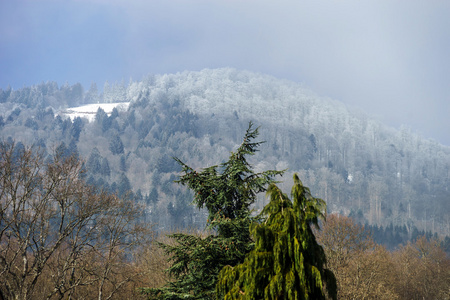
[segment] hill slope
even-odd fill
[[[250,120],[261,127],[261,139],[267,141],[254,159],[256,169],[263,170],[268,168],[289,169],[288,173],[299,172],[302,179],[315,195],[327,201],[329,210],[352,216],[370,224],[404,226],[409,230],[414,227],[449,235],[450,190],[450,149],[430,140],[425,140],[405,129],[397,130],[387,127],[360,112],[352,112],[339,102],[320,97],[298,84],[264,75],[230,69],[216,69],[165,75],[155,75],[138,82],[120,83],[105,86],[103,95],[98,94],[94,85],[86,93],[80,85],[58,87],[55,83],[47,83],[15,91],[0,91],[0,104],[3,112],[0,121],[0,136],[39,145],[49,151],[53,148],[62,147],[69,153],[76,152],[88,161],[88,180],[92,183],[124,194],[131,189],[136,200],[148,204],[149,218],[162,226],[186,226],[192,223],[202,224],[205,217],[188,206],[191,197],[188,191],[172,183],[180,170],[171,157],[176,156],[195,168],[221,163],[238,144]],[[63,119],[56,113],[69,107],[98,102],[130,102],[127,111],[113,110],[109,116],[102,110],[97,111],[95,121],[90,123],[81,118]],[[265,204],[263,198],[256,208]],[[286,190],[292,182],[285,182]]]

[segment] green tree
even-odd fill
[[[118,184],[118,195],[122,198],[132,198],[132,189],[131,184],[128,178],[125,173],[122,173]]]
[[[157,190],[154,186],[146,197],[145,200],[147,205],[156,204],[158,201],[159,195]]]
[[[124,146],[122,141],[119,135],[118,134],[114,134],[116,135],[113,135],[110,141],[109,146],[110,151],[115,155],[124,153]]]
[[[103,157],[101,162],[100,173],[101,175],[109,177],[111,173],[111,172],[108,159],[105,157]]]
[[[33,130],[37,130],[39,129],[39,125],[38,124],[35,120],[34,118],[27,118],[27,120],[26,120],[24,125],[27,127],[32,129]]]
[[[82,120],[80,117],[76,117],[74,120],[70,129],[70,133],[74,140],[78,142],[79,141],[79,137],[84,125]]]
[[[99,151],[96,147],[94,147],[91,152],[91,153],[87,162],[87,167],[89,171],[93,174],[96,174],[100,172],[101,168],[101,158],[102,158]]]
[[[248,254],[243,263],[236,266],[225,266],[220,273],[217,286],[217,296],[223,299],[325,299],[325,288],[331,298],[336,299],[336,280],[332,272],[325,268],[326,264],[326,259],[324,250],[317,242],[312,230],[312,226],[318,227],[318,218],[323,218],[326,206],[323,200],[312,197],[309,189],[303,185],[297,174],[294,174],[294,185],[291,193],[292,201],[275,184],[271,184],[267,192],[270,201],[261,213],[262,222],[253,224],[251,231],[255,241],[255,248]]]
[[[194,204],[198,209],[207,208],[209,215],[208,226],[215,234],[204,237],[180,233],[170,235],[176,241],[176,245],[160,244],[166,253],[170,255],[171,267],[167,270],[174,280],[168,283],[165,287],[156,289],[143,289],[143,292],[148,294],[150,298],[163,299],[214,299],[218,273],[226,265],[234,266],[241,263],[254,246],[249,231],[249,226],[255,218],[251,216],[250,206],[255,202],[257,193],[265,191],[268,184],[273,183],[273,179],[276,175],[280,175],[284,172],[271,170],[255,174],[247,160],[247,155],[254,155],[261,142],[252,142],[258,135],[258,128],[254,129],[251,122],[242,143],[236,151],[231,153],[228,161],[222,164],[209,167],[198,172],[177,159],[176,160],[181,164],[183,173],[178,182],[189,187],[194,193]]]

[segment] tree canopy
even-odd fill
[[[104,191],[97,191],[83,180],[84,164],[76,155],[67,155],[65,147],[60,148],[51,156],[45,157],[41,150],[19,144],[0,141],[0,299],[53,299],[94,297],[98,299],[109,299],[127,289],[134,280],[146,272],[132,267],[136,263],[137,253],[151,239],[151,229],[139,221],[142,215],[140,207],[130,201],[126,201]]]
[[[231,153],[228,162],[206,168],[198,172],[179,160],[175,159],[181,164],[183,173],[178,182],[189,187],[195,194],[193,202],[199,209],[205,207],[209,212],[208,227],[214,233],[205,237],[180,233],[170,235],[178,243],[174,246],[166,244],[160,244],[171,257],[172,266],[168,269],[168,273],[175,279],[166,286],[159,289],[142,289],[152,297],[162,299],[214,299],[217,276],[224,265],[235,265],[242,262],[245,256],[252,248],[253,244],[249,231],[249,226],[255,220],[251,215],[251,205],[255,202],[257,193],[265,191],[268,185],[274,182],[275,175],[281,175],[283,171],[270,170],[259,173],[255,173],[247,160],[247,155],[254,155],[261,142],[252,141],[258,136],[258,128],[254,129],[250,122],[242,143],[235,152]]]
[[[253,223],[251,231],[255,241],[255,247],[246,257],[243,263],[236,266],[225,266],[220,273],[217,286],[217,296],[224,299],[325,299],[325,289],[331,298],[336,299],[336,280],[332,272],[326,268],[326,259],[324,250],[317,242],[313,233],[311,226],[318,227],[318,218],[323,218],[326,206],[323,200],[312,197],[309,189],[302,184],[296,173],[295,175],[291,195],[293,202],[275,184],[271,184],[267,192],[270,201],[261,213],[262,223]]]

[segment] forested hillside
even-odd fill
[[[383,125],[366,114],[349,109],[339,102],[320,97],[298,84],[264,75],[230,69],[219,69],[164,75],[149,76],[143,80],[110,84],[106,83],[101,94],[94,83],[86,90],[79,84],[58,86],[54,81],[16,90],[8,88],[0,91],[0,136],[5,140],[11,139],[28,145],[32,144],[50,153],[55,148],[76,154],[86,161],[86,178],[89,183],[146,204],[148,220],[157,223],[159,228],[184,227],[197,224],[203,226],[207,216],[189,205],[193,197],[188,190],[174,183],[181,169],[172,157],[177,157],[195,168],[214,164],[226,159],[226,155],[240,143],[241,136],[251,120],[260,127],[261,139],[267,141],[251,161],[256,171],[269,169],[288,170],[280,187],[292,186],[289,180],[296,171],[313,194],[326,200],[329,211],[353,216],[358,222],[381,226],[396,226],[411,234],[414,228],[444,235],[450,235],[450,148],[420,137],[407,129],[396,130]],[[94,122],[86,118],[69,119],[62,113],[70,107],[99,102],[130,102],[127,110],[114,109],[110,115],[98,109]],[[260,210],[267,200],[261,198],[255,208]]]

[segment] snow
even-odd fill
[[[61,114],[73,120],[78,117],[88,119],[89,123],[95,120],[95,116],[99,108],[102,108],[108,116],[111,114],[113,109],[116,108],[120,111],[124,111],[128,109],[130,102],[121,102],[117,103],[107,103],[89,104],[77,107],[68,108]]]

